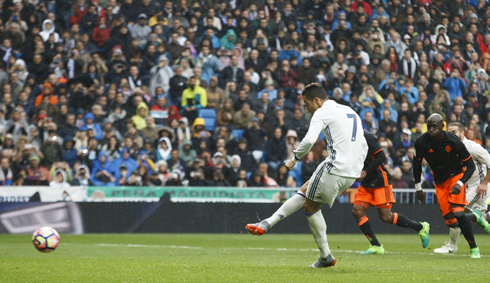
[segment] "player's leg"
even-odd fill
[[[323,204],[306,198],[304,204],[304,208],[312,234],[313,234],[315,241],[320,251],[320,258],[314,263],[309,266],[314,268],[321,267],[326,267],[335,266],[336,260],[331,253],[328,243],[328,241],[326,233],[327,229],[327,225],[322,213],[321,208]]]
[[[276,224],[290,215],[294,213],[303,207],[305,196],[307,186],[308,188],[309,180],[289,199],[270,217],[260,222],[251,224],[247,224],[245,228],[252,234],[257,235],[262,235],[272,228]]]
[[[452,204],[452,210],[455,218],[460,228],[462,233],[467,241],[470,247],[470,256],[473,258],[480,258],[480,254],[474,236],[470,220],[467,217],[464,212],[464,208],[462,205]]]
[[[417,231],[422,242],[422,247],[425,248],[428,246],[430,239],[430,227],[429,223],[425,222],[417,222],[410,219],[401,214],[391,211],[391,204],[386,204],[377,206],[378,214],[380,218],[383,222],[405,228],[408,228]]]
[[[435,188],[439,207],[442,214],[445,220],[446,225],[450,228],[450,238],[449,242],[447,242],[440,248],[434,252],[439,253],[454,253],[458,251],[457,242],[460,230],[459,225],[457,221],[452,212],[451,206],[449,203],[449,194],[450,190],[445,187],[448,187],[444,184],[447,182],[440,184],[435,184]]]
[[[454,228],[456,227],[450,227],[449,236],[450,236],[449,241],[444,244],[441,248],[434,249],[434,252],[443,254],[454,253],[457,251],[457,245],[461,231],[460,227]],[[472,186],[467,188],[466,195],[466,199],[470,201],[467,207],[469,211],[469,209],[479,209],[476,207],[479,199],[476,193],[476,187]],[[471,223],[476,221],[476,217],[473,215],[466,214]]]
[[[466,214],[467,218],[472,222],[476,222],[480,226],[482,227],[487,234],[490,233],[490,224],[488,223],[484,214],[487,206],[486,201],[486,197],[481,198],[477,193],[476,186],[467,189],[466,199],[469,200],[469,204],[467,205],[467,209],[471,212]]]
[[[352,213],[357,222],[359,227],[370,243],[371,245],[369,249],[360,254],[384,254],[384,249],[377,239],[377,238],[372,229],[368,218],[365,214],[366,210],[367,210],[371,204],[357,200],[355,200],[353,208]]]
[[[320,170],[315,171],[311,179],[311,182],[307,189],[305,203],[305,213],[307,216],[310,228],[317,244],[320,250],[320,258],[310,266],[313,267],[327,267],[332,266],[337,262],[330,252],[328,245],[327,237],[326,233],[327,227],[325,220],[320,209],[323,203],[325,203],[332,207],[335,200],[338,196],[355,182],[355,178],[348,178],[330,174],[325,168],[325,163],[319,166]]]
[[[454,186],[457,182],[461,178],[463,173],[453,177],[445,182],[445,189],[448,194],[448,202],[450,206],[451,211],[457,221],[462,233],[467,241],[470,247],[470,258],[480,258],[480,253],[475,240],[470,219],[466,216],[464,212],[464,207],[469,204],[466,200],[466,184],[463,185],[459,194],[451,194],[449,193]]]
[[[356,192],[354,199],[354,203],[352,213],[357,222],[359,227],[369,241],[371,245],[369,249],[360,254],[384,254],[384,249],[377,239],[377,238],[372,229],[368,218],[365,213],[369,207],[374,204],[374,191],[377,189],[370,189],[359,186]]]

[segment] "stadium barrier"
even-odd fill
[[[78,203],[70,202],[44,203],[40,202],[4,203],[0,204],[0,233],[25,234],[30,234],[37,228],[45,226],[53,227],[63,234],[68,233],[76,234],[89,233],[247,233],[244,228],[247,223],[257,222],[259,217],[264,219],[276,211],[281,203],[239,203],[219,202],[215,203],[183,202],[170,202],[166,200],[158,202],[82,202]],[[408,204],[399,204],[394,206],[393,210],[417,221],[428,221],[431,225],[431,234],[439,233],[446,234],[448,230],[437,205]],[[357,233],[362,237],[358,226],[351,213],[352,204],[335,203],[331,210],[325,206],[322,210],[328,225],[328,233]],[[309,233],[309,227],[303,212],[300,210],[272,228],[271,233]],[[367,215],[377,233],[385,233],[398,234],[410,233],[417,237],[413,231],[382,223],[377,216],[377,212],[374,208],[368,210]],[[484,233],[475,223],[474,228],[475,233]]]
[[[0,193],[0,233],[32,233],[37,227],[48,226],[52,227],[63,233],[181,233],[245,233],[244,226],[269,216],[282,204],[277,201],[293,193],[295,189],[271,188],[214,188],[204,187],[200,188],[190,187],[169,188],[101,187],[72,187],[65,189],[45,187],[2,187]],[[417,221],[428,221],[431,225],[431,233],[447,233],[447,228],[437,205],[425,205],[415,200],[411,189],[395,190],[395,196],[401,200],[414,203],[397,203],[393,210]],[[324,214],[328,222],[328,233],[358,233],[358,227],[351,214],[353,196],[355,190],[348,190],[344,195],[340,196],[332,209],[324,208]],[[273,228],[274,233],[309,233],[309,228],[303,213],[299,211],[289,217],[282,223]],[[370,209],[367,214],[379,233],[412,233],[407,229],[399,229],[381,223],[375,209]],[[481,229],[475,227],[475,232],[480,233]],[[431,204],[436,201],[434,195]],[[425,191],[433,194],[432,190]]]
[[[55,188],[47,187],[34,187],[30,186],[22,187],[2,187],[0,190],[0,203],[7,202],[28,202],[33,195],[39,193],[39,201],[46,202],[68,201],[79,202],[157,202],[163,197],[169,198],[174,202],[238,202],[271,203],[284,201],[294,194],[297,188],[263,188],[207,187],[82,187]],[[393,189],[397,203],[403,204],[420,203],[415,199],[415,189]],[[356,189],[349,189],[337,198],[339,203],[352,203],[355,195]],[[436,198],[434,194],[434,190],[426,189],[426,203],[431,204],[436,203]]]

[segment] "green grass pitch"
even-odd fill
[[[461,235],[458,253],[453,255],[436,255],[431,250],[442,245],[449,236],[443,235],[432,235],[429,247],[423,250],[418,235],[377,235],[387,251],[386,255],[360,255],[359,252],[368,248],[368,243],[362,234],[350,235],[328,235],[331,249],[338,261],[336,267],[323,269],[312,269],[307,266],[317,259],[318,253],[312,236],[307,234],[285,235],[271,233],[260,237],[244,234],[113,234],[61,235],[61,244],[55,252],[48,254],[39,253],[33,246],[29,235],[0,235],[0,282],[155,282],[360,282],[426,282],[441,281],[472,282],[490,282],[490,235],[476,235],[483,256],[480,260],[469,259],[469,248]]]

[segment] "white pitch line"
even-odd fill
[[[231,247],[225,248],[200,247],[196,246],[190,246],[168,245],[155,245],[133,244],[117,244],[99,243],[92,245],[103,247],[118,247],[141,248],[159,248],[182,249],[209,249],[232,250],[248,250],[263,251],[298,252],[318,252],[318,249],[306,249],[284,248],[271,248],[251,247],[235,248]],[[432,253],[408,252],[390,252],[388,251],[384,254],[399,255],[424,255],[437,256],[440,254]],[[351,250],[333,249],[332,252],[348,253],[359,254],[364,251],[356,250]],[[468,255],[462,254],[446,254],[450,256],[468,257]],[[444,256],[444,254],[441,255]]]

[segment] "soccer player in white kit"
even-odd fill
[[[486,233],[490,233],[490,227],[483,214],[487,209],[487,200],[489,196],[488,192],[488,183],[490,180],[490,154],[480,145],[473,141],[466,139],[464,135],[464,126],[458,122],[453,122],[448,125],[448,131],[459,137],[471,155],[476,167],[476,170],[467,182],[467,188],[466,199],[469,203],[467,207],[469,209],[476,213],[476,221],[484,229]],[[457,252],[457,244],[460,233],[460,228],[450,228],[450,240],[443,247],[434,249],[435,253],[445,254]]]
[[[306,86],[303,91],[303,95],[306,109],[313,114],[308,132],[294,153],[292,160],[287,162],[286,167],[290,170],[308,153],[317,140],[322,131],[326,137],[328,156],[316,169],[309,181],[304,184],[300,191],[286,202],[269,218],[254,224],[249,224],[245,227],[251,234],[262,235],[279,221],[295,212],[303,206],[313,235],[320,251],[320,258],[310,266],[315,268],[335,266],[336,260],[331,253],[328,244],[326,232],[327,226],[321,211],[322,204],[327,204],[331,207],[338,196],[355,182],[360,176],[368,150],[368,146],[364,137],[361,120],[357,114],[349,107],[338,104],[334,101],[330,100],[322,86],[316,82]]]

